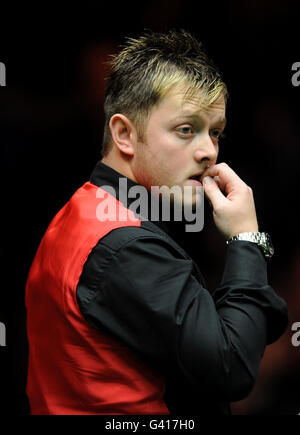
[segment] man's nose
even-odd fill
[[[206,135],[199,143],[194,153],[194,157],[197,163],[208,162],[210,165],[215,164],[218,156],[218,145],[213,142],[212,138],[208,135]]]

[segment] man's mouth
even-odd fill
[[[201,182],[201,177],[203,173],[203,171],[202,171],[200,172],[199,172],[189,177],[189,179],[195,180]]]
[[[199,181],[200,181],[200,179],[201,175],[196,175],[189,177],[189,179],[193,179]]]
[[[200,185],[202,186],[201,178],[202,174],[202,172],[200,173],[198,173],[188,178],[188,180],[191,180],[192,181],[194,185]]]

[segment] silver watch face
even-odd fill
[[[260,233],[259,237],[257,242],[260,247],[263,248],[263,251],[266,258],[271,258],[274,252],[274,250],[270,236],[266,233]]]
[[[271,258],[273,256],[274,252],[274,248],[270,237],[269,234],[265,233],[265,239],[266,247],[265,245],[264,252],[266,257]]]

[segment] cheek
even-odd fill
[[[159,131],[159,132],[146,135],[147,144],[145,144],[145,153],[142,157],[144,170],[144,176],[147,172],[147,177],[151,178],[152,185],[155,179],[155,185],[162,184],[168,185],[171,183],[180,184],[185,173],[189,160],[187,150],[185,147],[167,132]]]
[[[170,185],[179,185],[183,182],[183,178],[185,178],[185,174],[187,166],[187,161],[185,155],[182,153],[175,153],[175,152],[164,156],[160,161],[160,166],[157,171],[160,177],[161,184]]]

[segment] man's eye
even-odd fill
[[[177,132],[181,133],[183,135],[188,135],[192,134],[193,130],[192,131],[192,127],[188,126],[184,126],[186,127],[181,127],[177,129]]]
[[[221,132],[223,131],[218,130],[215,130],[211,131],[211,136],[216,139],[219,140],[225,137],[224,133]]]

